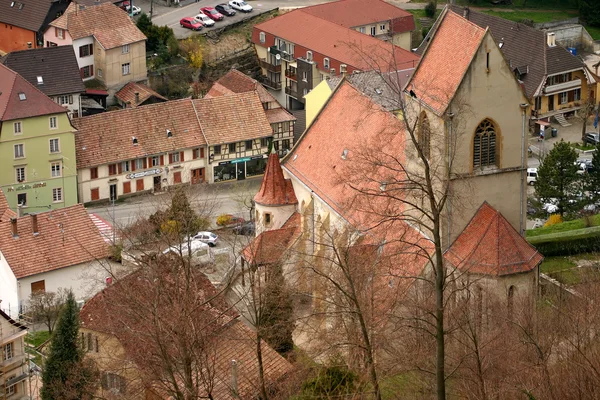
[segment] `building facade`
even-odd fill
[[[4,399],[19,400],[29,399],[29,367],[28,358],[25,348],[24,339],[27,333],[27,328],[23,325],[17,322],[4,312],[0,311],[0,391]]]

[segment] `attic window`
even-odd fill
[[[504,44],[503,42],[500,42],[498,46],[500,47],[498,48],[502,48]]]
[[[347,159],[348,151],[347,149],[344,149],[341,156],[342,159],[345,160]]]
[[[26,94],[22,92],[21,92],[18,94],[19,96],[20,101],[22,101],[26,100]]]
[[[380,95],[384,92],[379,88],[376,88],[375,90],[376,94]]]
[[[384,192],[385,190],[386,192],[387,182],[381,182],[380,187],[380,191]]]
[[[41,76],[37,76],[37,81],[38,85],[42,85],[43,83],[43,77]]]
[[[138,139],[134,136],[133,135],[132,140],[133,145],[137,145],[138,143]]]
[[[166,131],[168,139],[169,138],[171,138],[173,136],[171,130],[167,129]]]
[[[19,10],[22,10],[24,6],[24,4],[23,3],[19,3]]]

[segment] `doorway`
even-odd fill
[[[154,192],[158,192],[161,191],[161,178],[160,176],[157,176],[153,177],[153,182]]]
[[[117,199],[117,186],[116,184],[112,184],[109,186],[110,200],[111,201],[116,201]]]
[[[245,163],[239,163],[237,167],[237,180],[244,180],[245,178]]]
[[[554,109],[554,95],[549,95],[548,98],[548,109],[549,111],[553,111]]]
[[[192,174],[191,183],[194,184],[200,183],[204,181],[204,168],[197,168],[199,169],[194,169],[192,170]]]

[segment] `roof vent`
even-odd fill
[[[502,48],[504,44],[505,43],[501,42],[499,44],[499,48]]]
[[[19,96],[20,101],[22,101],[26,100],[26,94],[23,92],[21,92],[18,94]]]
[[[41,76],[37,76],[37,81],[38,85],[43,85],[43,77]]]
[[[23,3],[19,3],[19,10],[22,10],[24,6],[24,4]]]
[[[138,139],[134,136],[132,136],[132,141],[133,145],[137,145],[138,143]]]
[[[556,45],[556,40],[555,33],[549,32],[547,35],[547,45],[550,47],[555,47]]]
[[[173,135],[172,136],[172,131],[168,129],[166,131],[168,139],[169,137],[170,139]]]
[[[345,160],[347,159],[348,151],[347,149],[344,149],[341,156],[342,159]]]
[[[387,182],[381,182],[380,187],[380,191],[384,192],[385,191],[386,191],[387,186]]]
[[[383,91],[379,88],[376,88],[375,90],[376,94],[381,95],[382,95]]]
[[[298,155],[296,153],[293,158],[293,162],[294,161],[297,159]]]

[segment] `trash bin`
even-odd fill
[[[552,128],[551,132],[551,136],[553,137],[557,137],[558,130],[556,129],[558,128]]]

